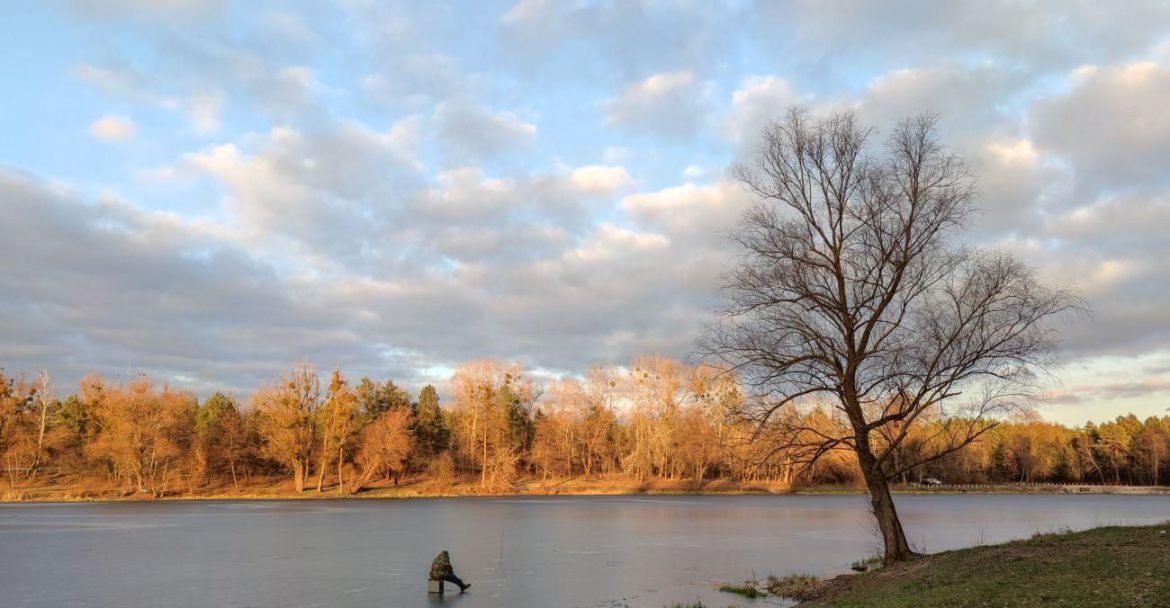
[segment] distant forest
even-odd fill
[[[792,485],[860,484],[860,475],[851,449],[834,450],[807,468],[767,437],[769,427],[728,416],[746,395],[733,376],[711,366],[689,366],[665,357],[642,357],[624,367],[595,367],[582,379],[564,379],[541,385],[518,365],[491,360],[465,363],[450,378],[451,401],[442,405],[435,387],[425,386],[415,398],[392,381],[350,380],[338,370],[324,376],[304,365],[256,391],[246,402],[218,392],[204,400],[143,377],[117,383],[93,374],[84,378],[75,393],[58,397],[48,376],[0,376],[0,460],[11,497],[21,490],[60,482],[127,495],[192,495],[286,478],[290,491],[350,494],[408,478],[478,483],[483,493],[509,493],[519,480],[542,481],[571,478],[685,481],[696,490],[712,479]],[[1170,483],[1170,417],[1141,420],[1130,414],[1110,422],[1070,428],[1023,414],[999,423],[962,450],[909,471],[898,481],[913,482],[932,476],[949,483],[1022,482],[1077,482],[1154,485]],[[927,453],[943,427],[936,420],[918,422],[891,462],[914,462],[917,453]],[[828,406],[814,415],[829,430],[846,422]]]

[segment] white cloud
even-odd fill
[[[1001,108],[1010,102],[1011,96],[1025,81],[1025,75],[1015,70],[992,64],[941,63],[921,67],[896,69],[882,74],[867,84],[863,96],[854,106],[866,123],[882,128],[892,127],[897,121],[926,112],[938,114],[941,118],[939,125],[940,134],[950,147],[961,147],[972,142],[968,137],[980,141],[1002,124],[1006,118]]]
[[[1040,229],[1047,206],[1062,201],[1062,178],[1067,176],[1047,158],[1031,139],[983,134],[983,139],[969,143],[974,149],[969,152],[966,159],[976,179],[979,196],[976,216],[971,223],[971,235],[977,242],[1002,238],[1008,234],[1031,234]]]
[[[155,17],[168,17],[181,18],[214,14],[220,10],[223,5],[223,0],[70,0],[70,4],[77,13],[96,18],[106,18],[119,15],[141,15]]]
[[[111,142],[125,141],[133,138],[137,133],[137,125],[129,118],[124,116],[106,115],[96,120],[90,125],[88,130],[91,136],[102,141]]]
[[[1035,107],[1036,140],[1043,147],[1061,156],[1071,163],[1079,184],[1091,193],[1107,189],[1127,189],[1170,184],[1170,102],[1170,66],[1148,61],[1109,66],[1083,66],[1071,72],[1072,88],[1066,93],[1043,100]]]
[[[301,15],[292,12],[276,11],[270,11],[263,16],[263,23],[283,39],[288,39],[300,44],[307,44],[317,41],[317,36]]]
[[[602,152],[602,160],[608,164],[617,164],[629,158],[630,153],[627,148],[620,146],[606,146]]]
[[[994,57],[1007,65],[1023,63],[1045,67],[1079,62],[1088,56],[1113,60],[1141,50],[1164,37],[1170,18],[1170,6],[1157,0],[1141,0],[1126,4],[1125,10],[1097,2],[1067,2],[1058,7],[1042,2],[991,1],[974,3],[904,0],[876,3],[853,0],[803,0],[792,5],[779,5],[756,18],[760,35],[768,35],[777,24],[796,23],[796,46],[813,53],[832,53],[842,69],[857,69],[859,63],[884,63],[894,56],[903,64],[929,64],[941,56]]]
[[[738,89],[732,94],[731,112],[726,121],[725,130],[727,137],[734,142],[741,143],[755,140],[765,124],[783,117],[787,109],[804,102],[804,98],[796,93],[788,80],[774,76],[752,76],[743,80]]]
[[[9,238],[0,239],[0,307],[14,322],[0,325],[0,344],[21,346],[20,367],[51,370],[68,385],[92,370],[112,376],[129,370],[148,372],[171,381],[183,373],[199,378],[187,387],[203,390],[250,390],[262,379],[288,364],[276,361],[313,354],[342,360],[357,341],[347,344],[329,335],[333,330],[309,321],[336,323],[341,318],[308,298],[297,298],[278,282],[268,267],[254,262],[240,250],[171,215],[147,212],[108,197],[85,202],[67,188],[53,188],[0,168],[0,204],[14,213],[8,218]],[[6,345],[4,355],[8,358],[14,354]]]
[[[692,247],[720,248],[726,246],[725,238],[732,230],[746,209],[751,197],[741,185],[732,181],[719,181],[709,184],[688,183],[651,192],[645,192],[628,195],[622,201],[622,209],[642,225],[653,227]]]
[[[19,209],[18,226],[62,247],[62,256],[23,241],[7,242],[9,259],[33,257],[32,270],[0,288],[1,343],[63,360],[71,339],[92,340],[90,354],[190,368],[180,375],[237,383],[236,365],[275,370],[304,354],[386,373],[378,353],[395,352],[402,370],[441,369],[453,360],[490,355],[523,358],[568,372],[647,349],[683,355],[715,296],[713,286],[733,253],[724,239],[750,198],[736,183],[720,180],[728,165],[748,154],[761,127],[796,103],[813,110],[855,109],[876,132],[875,152],[896,120],[926,110],[940,111],[941,142],[964,154],[979,187],[981,213],[963,237],[974,244],[1002,244],[1021,253],[1051,281],[1078,283],[1096,316],[1066,329],[1073,357],[1170,349],[1170,278],[1165,267],[1170,171],[1168,3],[1140,0],[1119,11],[1108,3],[1076,2],[1063,7],[995,0],[976,4],[899,1],[875,5],[853,0],[711,6],[693,2],[561,2],[522,0],[503,6],[353,1],[222,11],[220,1],[73,0],[67,5],[99,24],[73,19],[57,32],[88,57],[71,75],[98,94],[77,96],[91,119],[111,107],[150,125],[151,146],[134,146],[142,161],[127,171],[83,178],[92,187],[138,193],[140,201],[82,201],[27,179],[4,176],[3,206]],[[191,308],[162,308],[186,327],[211,327],[212,340],[190,331],[177,337],[195,356],[151,340],[156,299],[190,298]],[[125,141],[136,128],[113,124],[111,115],[91,125],[93,137]],[[70,287],[75,276],[96,293],[94,310],[48,283]],[[234,309],[205,302],[172,281],[182,281],[230,302]],[[147,211],[219,204],[184,218]],[[11,150],[13,164],[37,166],[18,143]],[[124,310],[144,310],[142,327],[125,326]],[[70,247],[75,242],[100,252],[98,265]],[[38,320],[58,307],[69,314]]]
[[[574,186],[583,192],[605,194],[609,194],[633,185],[634,181],[625,168],[620,166],[588,165],[574,169],[571,174],[571,180]]]
[[[84,82],[110,93],[133,93],[145,84],[145,79],[128,66],[124,65],[106,66],[100,66],[88,63],[81,63],[74,68],[73,72],[76,77]]]
[[[708,109],[707,87],[698,81],[689,70],[668,73],[659,73],[629,85],[607,103],[607,124],[632,130],[667,136],[691,136],[705,120]]]
[[[232,219],[228,227],[246,241],[253,253],[276,262],[286,255],[298,264],[318,272],[332,272],[351,263],[357,271],[364,254],[361,243],[378,241],[389,217],[382,209],[416,190],[418,163],[413,157],[414,119],[407,119],[379,132],[357,122],[330,123],[305,133],[290,127],[278,127],[256,140],[254,148],[245,150],[234,144],[221,144],[184,157],[184,165],[220,184],[226,193],[225,206]],[[366,264],[377,264],[377,258],[365,260]]]
[[[277,74],[279,81],[294,90],[296,95],[301,96],[306,96],[312,90],[316,83],[314,77],[313,70],[307,67],[301,66],[291,66],[280,69]]]
[[[142,69],[123,62],[114,61],[105,66],[82,62],[73,68],[73,75],[79,80],[104,92],[129,102],[145,104],[185,115],[196,134],[207,135],[217,132],[221,125],[220,113],[225,100],[224,93],[212,88],[204,88],[191,93],[176,93],[161,86],[156,78],[147,77]]]
[[[501,22],[507,25],[530,25],[547,19],[553,15],[555,8],[553,3],[548,0],[518,0],[501,18]]]
[[[508,111],[494,111],[486,107],[460,102],[450,101],[439,104],[435,111],[434,118],[440,137],[445,144],[445,150],[450,160],[460,163],[493,157],[503,152],[514,149],[531,141],[537,135],[537,126]]]
[[[196,95],[187,101],[187,109],[194,131],[201,135],[208,135],[217,132],[221,125],[220,114],[224,99],[222,94],[210,92]]]

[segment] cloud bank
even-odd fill
[[[457,361],[488,356],[514,359],[553,377],[651,352],[685,356],[716,299],[719,276],[735,258],[725,237],[751,198],[727,177],[726,168],[752,154],[761,127],[796,103],[817,112],[854,109],[883,136],[899,118],[925,110],[940,112],[943,139],[965,156],[979,183],[981,212],[969,228],[971,244],[1008,248],[1034,264],[1048,281],[1076,286],[1091,306],[1093,317],[1062,327],[1067,365],[1058,372],[1059,416],[1076,421],[1126,411],[1158,413],[1170,372],[1170,239],[1170,13],[1163,2],[1136,3],[1124,12],[1082,2],[1061,7],[995,2],[975,8],[912,1],[879,10],[858,2],[576,4],[524,1],[505,7],[365,3],[291,4],[276,12],[189,1],[74,3],[20,12],[4,32],[16,40],[30,20],[51,28],[60,48],[31,74],[31,86],[10,91],[13,130],[0,147],[0,202],[7,220],[0,257],[0,365],[13,370],[53,369],[67,386],[89,370],[120,376],[144,371],[197,390],[247,391],[300,360],[403,381],[410,386],[444,381]],[[59,101],[46,111],[39,90],[54,90]]]

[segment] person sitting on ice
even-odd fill
[[[471,585],[463,582],[459,577],[454,574],[449,556],[448,551],[444,550],[433,560],[431,568],[429,578],[434,581],[445,581],[453,583],[459,587],[461,593],[467,590]]]

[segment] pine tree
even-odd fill
[[[442,452],[448,449],[451,434],[440,407],[439,399],[436,389],[430,385],[426,385],[420,392],[416,408],[417,412],[414,432],[416,441],[416,454],[421,462],[427,462]]]

